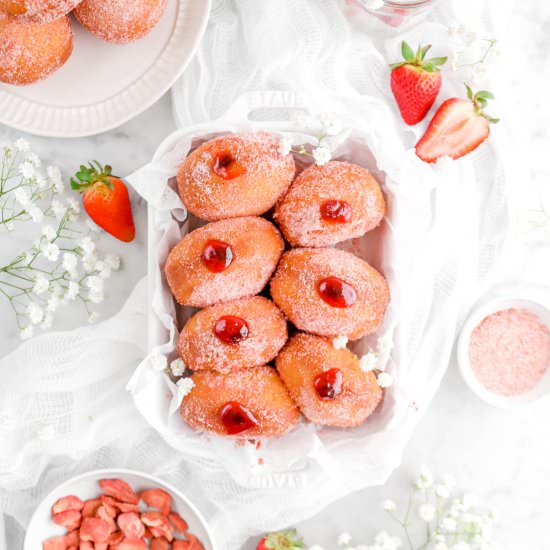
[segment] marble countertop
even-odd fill
[[[336,536],[343,531],[349,532],[357,543],[369,543],[377,529],[392,527],[381,508],[382,499],[389,498],[403,504],[404,489],[422,465],[427,465],[437,474],[453,473],[458,481],[458,490],[478,492],[487,503],[499,510],[501,518],[496,539],[504,550],[549,550],[546,530],[550,525],[550,401],[521,411],[508,412],[490,408],[473,395],[463,382],[453,357],[447,374],[433,402],[405,450],[403,461],[384,487],[377,487],[355,493],[332,504],[316,516],[297,525],[309,544],[319,544],[327,550],[336,548]],[[118,174],[127,174],[149,161],[158,143],[175,128],[171,113],[170,96],[166,95],[139,117],[117,129],[95,137],[65,140],[26,136],[38,154],[49,162],[60,166],[65,175],[71,174],[83,160],[92,159],[111,163]],[[540,183],[548,174],[547,152],[550,145],[550,114],[543,91],[537,91],[531,78],[529,82],[518,82],[512,105],[517,108],[511,114],[511,125],[519,138],[530,144],[525,150],[522,174],[528,185]],[[108,286],[108,297],[102,308],[102,316],[109,316],[118,310],[135,284],[146,273],[146,208],[134,195],[138,233],[134,244],[123,245],[106,236],[100,237],[103,252],[117,252],[123,256],[124,269],[113,277]],[[540,2],[537,25],[525,6],[517,11],[521,22],[518,44],[530,37],[530,59],[536,54],[531,74],[550,76],[547,56],[543,54],[550,40],[540,31],[550,25],[550,12],[543,10]],[[20,343],[13,323],[3,320],[0,335],[0,357]],[[55,325],[55,329],[66,329],[85,322],[85,315],[74,306],[66,309]],[[22,135],[16,131],[0,126],[0,141]],[[11,314],[5,302],[0,302],[0,318],[5,319]],[[255,542],[251,540],[245,549],[252,550]],[[17,247],[18,241],[11,240],[8,247]]]

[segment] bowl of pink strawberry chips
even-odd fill
[[[126,550],[217,550],[204,518],[192,503],[175,488],[162,480],[140,472],[116,469],[107,469],[88,472],[73,478],[56,487],[39,505],[30,520],[23,550]]]

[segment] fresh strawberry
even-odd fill
[[[256,550],[291,550],[300,549],[305,547],[303,540],[298,534],[296,529],[272,533],[262,538],[258,545]]]
[[[488,100],[495,98],[490,92],[480,91],[474,94],[470,87],[466,86],[468,94],[468,99],[451,98],[445,101],[436,112],[425,133],[416,146],[416,155],[425,162],[433,163],[439,158],[447,156],[453,159],[459,158],[474,150],[488,138],[490,131],[490,123],[495,123],[499,120],[492,118],[483,112]]]
[[[75,190],[83,192],[83,206],[90,217],[96,224],[121,241],[130,242],[135,238],[135,230],[129,196],[126,186],[120,178],[112,175],[112,168],[107,165],[103,167],[94,160],[88,167],[81,165],[79,170],[71,181],[71,187]]]
[[[438,68],[447,61],[447,57],[438,57],[426,60],[425,57],[432,45],[419,46],[415,54],[412,49],[404,40],[401,46],[404,61],[390,65],[392,69],[391,76],[391,88],[403,119],[410,126],[422,121],[433,104],[441,88],[442,78]]]

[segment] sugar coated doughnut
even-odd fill
[[[66,16],[49,23],[44,24],[22,21],[15,17],[0,11],[0,82],[18,85],[30,84],[45,78],[64,64],[71,54],[73,45],[72,32],[69,20]]]
[[[224,374],[211,371],[198,371],[192,376],[195,386],[183,399],[180,411],[184,420],[195,429],[220,435],[243,437],[269,437],[280,436],[293,428],[301,417],[299,412],[274,368],[263,366],[252,369],[243,369]]]
[[[18,16],[27,20],[39,23],[47,23],[63,17],[72,11],[82,0],[0,0],[0,11],[3,10],[9,14]]]
[[[85,0],[74,9],[75,16],[82,25],[91,32],[107,42],[122,44],[133,42],[145,36],[159,22],[166,8],[167,0]]]
[[[298,333],[292,337],[277,358],[276,367],[291,396],[307,419],[316,424],[340,427],[353,427],[361,424],[371,415],[381,401],[383,393],[376,381],[374,372],[363,372],[360,367],[358,357],[347,349],[336,349],[328,339],[310,334]]]
[[[189,233],[171,251],[166,261],[165,270],[168,283],[176,299],[180,304],[196,307],[202,307],[252,296],[259,293],[264,287],[275,269],[284,247],[283,239],[275,226],[263,218],[255,217],[244,217],[210,223]]]
[[[375,331],[382,322],[389,299],[389,288],[383,276],[366,262],[348,252],[332,248],[327,249],[294,249],[285,253],[271,282],[271,294],[274,301],[298,329],[320,335],[332,337],[342,335],[354,340]]]
[[[288,188],[295,174],[295,164],[291,154],[283,155],[279,152],[279,141],[272,135],[265,132],[243,134],[232,134],[216,138],[202,145],[190,154],[181,166],[177,178],[180,195],[187,209],[201,219],[216,220],[241,216],[260,215],[268,211]]]
[[[202,310],[191,317],[180,334],[178,345],[178,351],[185,364],[193,370],[214,370],[220,372],[228,372],[235,368],[261,366],[274,359],[287,340],[287,323],[281,311],[269,299],[259,296],[236,301],[210,307]]]
[[[287,241],[294,246],[307,247],[316,247],[329,246],[345,240],[361,236],[373,229],[381,222],[385,213],[385,201],[380,187],[368,170],[357,165],[344,162],[332,161],[323,166],[313,165],[302,172],[294,181],[288,191],[277,205],[274,217]]]

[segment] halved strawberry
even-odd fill
[[[445,101],[436,112],[425,133],[416,146],[416,155],[426,162],[433,163],[439,158],[448,156],[453,159],[459,158],[474,150],[488,138],[490,131],[490,123],[495,123],[499,120],[492,118],[483,111],[489,99],[494,99],[494,95],[486,91],[480,91],[474,94],[470,87],[466,85],[468,95],[468,99],[451,98]]]
[[[121,241],[130,242],[135,238],[135,230],[128,190],[121,179],[112,175],[112,168],[107,165],[103,167],[94,160],[88,167],[81,164],[80,169],[70,181],[73,189],[83,193],[83,206],[90,217],[96,224]]]
[[[422,121],[433,104],[441,88],[442,78],[438,68],[447,61],[447,57],[438,57],[426,60],[425,57],[432,45],[423,46],[419,45],[415,54],[407,43],[403,40],[401,49],[404,61],[389,65],[392,69],[391,76],[391,88],[403,119],[410,126]]]
[[[300,549],[305,547],[303,540],[298,534],[296,530],[293,529],[284,531],[271,533],[262,538],[258,545],[256,550],[291,550]]]

